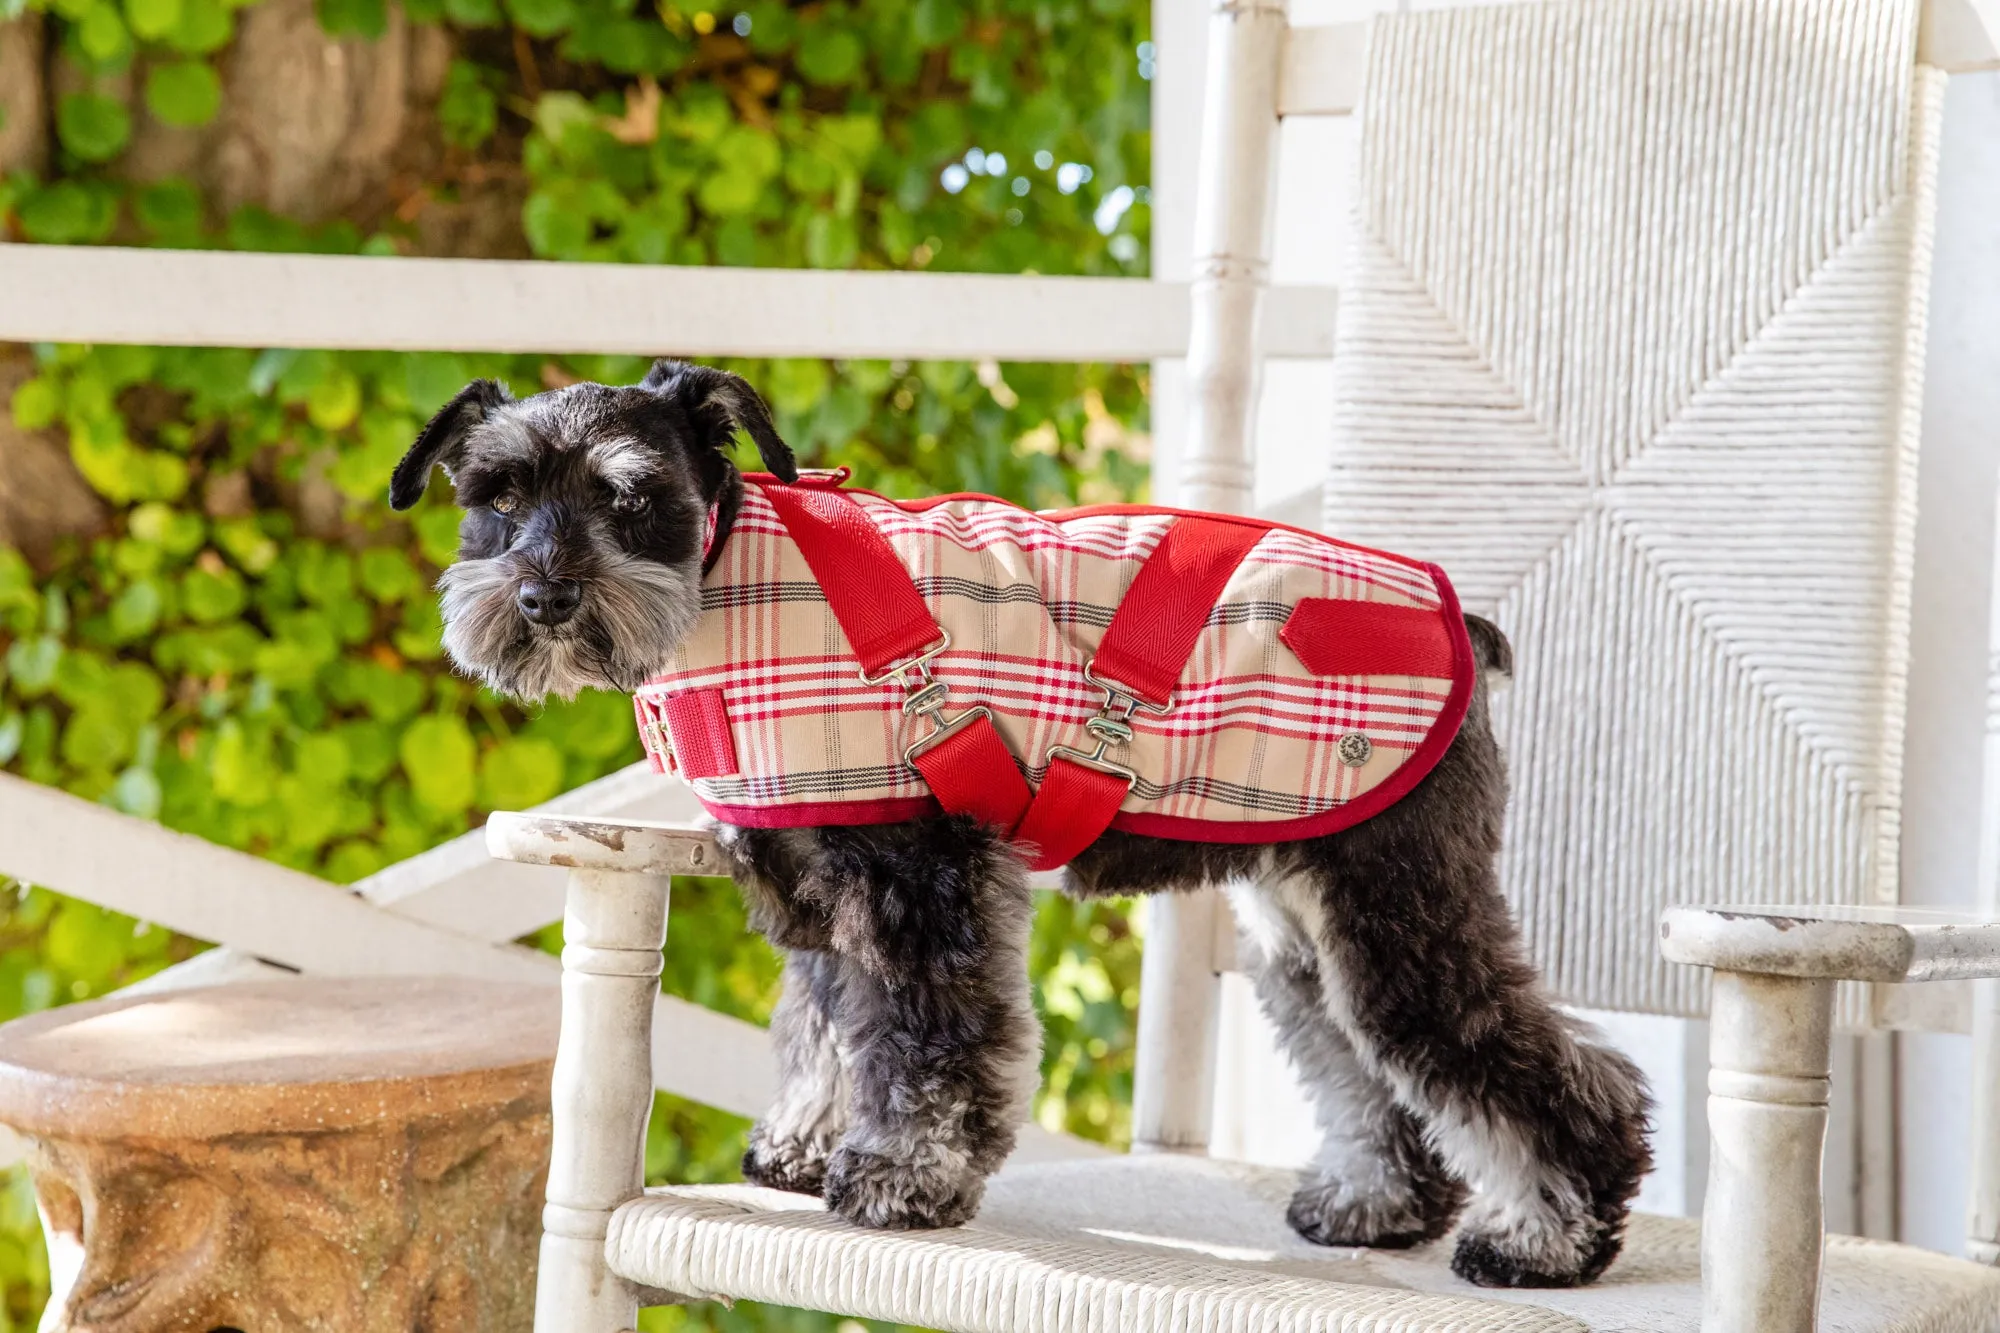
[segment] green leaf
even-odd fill
[[[208,55],[222,49],[233,36],[234,22],[229,9],[221,0],[182,0],[180,21],[166,37],[167,44],[176,51],[186,55]]]
[[[532,36],[545,38],[557,35],[567,29],[577,17],[573,0],[507,0],[507,9],[519,27]]]
[[[4,661],[14,692],[30,699],[47,691],[54,682],[63,654],[62,643],[50,634],[37,637],[18,640],[9,647]]]
[[[162,241],[189,244],[199,237],[203,222],[203,206],[201,196],[193,185],[183,180],[171,179],[148,185],[134,196],[134,213],[140,223]]]
[[[132,53],[132,40],[130,32],[117,8],[106,0],[98,0],[83,16],[76,30],[77,44],[87,56],[101,66],[110,67],[122,64]]]
[[[381,38],[387,31],[387,0],[314,0],[321,27],[331,36],[360,36],[372,40]]]
[[[249,600],[242,577],[227,566],[218,564],[214,569],[192,568],[183,577],[180,590],[182,607],[190,618],[198,622],[211,624],[234,618],[242,612]]]
[[[459,534],[461,515],[458,510],[444,505],[435,505],[417,512],[415,520],[420,549],[425,559],[438,568],[444,568],[455,560],[459,546]]]
[[[126,17],[132,31],[145,40],[158,40],[164,37],[178,25],[182,18],[182,0],[125,0],[124,7]]]
[[[500,24],[502,18],[497,0],[444,0],[445,14],[455,26],[467,28],[493,27]]]
[[[359,379],[350,371],[343,368],[319,380],[307,395],[306,403],[308,419],[323,430],[341,430],[352,424],[359,415],[362,404],[362,393]]]
[[[418,717],[405,730],[398,747],[400,762],[418,801],[435,813],[458,812],[469,808],[474,801],[476,747],[466,722],[452,715],[434,714]]]
[[[65,148],[86,162],[107,162],[122,151],[131,136],[131,117],[125,106],[112,98],[92,93],[73,93],[63,97],[58,105],[57,124],[58,134]]]
[[[151,579],[140,579],[127,586],[112,603],[109,609],[109,620],[114,637],[121,642],[130,642],[151,633],[159,622],[165,602],[159,584]]]
[[[259,806],[270,798],[276,779],[276,770],[271,760],[267,738],[253,736],[239,721],[232,719],[221,723],[209,761],[209,774],[216,795],[226,802],[241,806]]]
[[[162,783],[151,769],[134,766],[121,772],[106,797],[107,802],[124,813],[145,819],[158,819],[163,801]]]
[[[146,89],[147,102],[154,115],[165,124],[181,127],[192,127],[205,124],[213,118],[220,107],[222,96],[221,82],[213,68],[201,60],[187,60],[154,67],[148,74]]]
[[[960,0],[917,0],[913,13],[913,30],[918,40],[926,47],[936,47],[951,41],[963,29],[966,19],[965,9]]]
[[[546,740],[516,738],[501,742],[486,753],[480,764],[480,803],[490,809],[524,809],[550,799],[562,791],[565,765],[562,751]]]
[[[797,58],[798,69],[811,81],[821,85],[838,86],[852,83],[861,70],[865,55],[865,49],[860,37],[850,29],[835,26],[830,22],[823,22],[809,27],[800,43]]]
[[[360,554],[358,562],[359,581],[364,591],[378,603],[399,603],[420,589],[422,580],[413,563],[402,551],[388,547],[369,547]]]
[[[439,100],[437,111],[440,127],[448,141],[465,148],[476,148],[492,136],[498,124],[498,100],[480,66],[462,59],[455,59],[450,65],[445,88]]]
[[[48,377],[39,377],[23,382],[12,397],[12,419],[17,427],[26,431],[42,430],[53,424],[60,408],[59,391],[55,382]]]

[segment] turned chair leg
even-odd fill
[[[1833,982],[1719,971],[1714,974],[1708,1114],[1712,1143],[1702,1238],[1703,1333],[1813,1333],[1819,1295],[1823,1227],[1822,1160],[1828,1117]]]
[[[650,1063],[652,1015],[659,988],[670,880],[666,877],[572,870],[565,904],[561,1028],[552,1089],[553,1137],[537,1286],[535,1333],[620,1333],[637,1323],[637,1288],[610,1272],[605,1260],[605,1239],[614,1208],[642,1192],[644,1141],[654,1088]]]

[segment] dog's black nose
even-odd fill
[[[523,614],[532,622],[547,626],[559,625],[571,618],[581,601],[582,591],[578,581],[566,579],[526,580],[519,585],[517,600]]]

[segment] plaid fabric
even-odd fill
[[[1309,836],[1346,826],[1415,784],[1455,733],[1471,683],[1470,647],[1460,646],[1452,678],[1311,674],[1279,636],[1301,598],[1333,598],[1436,611],[1461,646],[1465,635],[1447,584],[1432,566],[1272,525],[1243,560],[1208,616],[1166,716],[1138,713],[1135,740],[1108,755],[1139,773],[1114,827],[1195,840],[1248,841],[1266,836]],[[902,756],[930,725],[901,712],[906,691],[894,681],[865,685],[841,628],[776,510],[754,482],[703,588],[704,614],[667,671],[638,692],[639,723],[656,766],[671,767],[673,749],[702,804],[723,821],[761,828],[889,821],[935,809],[921,776]],[[1051,745],[1094,748],[1083,727],[1105,701],[1082,672],[1137,572],[1176,517],[1174,511],[1125,506],[1036,514],[984,496],[907,503],[849,490],[894,548],[951,645],[932,669],[949,687],[948,716],[983,703],[1031,786],[1041,783]],[[695,735],[705,719],[726,719],[727,736]]]

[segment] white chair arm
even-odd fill
[[[487,819],[486,834],[489,853],[497,859],[574,869],[650,875],[714,875],[727,873],[712,829],[693,825],[544,814],[496,812]]]
[[[2000,919],[1984,914],[1908,907],[1759,905],[1723,907],[1675,907],[1664,912],[1660,928],[1661,951],[1668,960],[1726,971],[1781,977],[1894,983],[2000,977]]]
[[[1833,1004],[1837,980],[1896,983],[2000,976],[2000,920],[1971,914],[1891,907],[1753,906],[1669,908],[1660,924],[1661,950],[1669,961],[1714,968],[1708,1110],[1711,1144],[1702,1243],[1703,1333],[1812,1333],[1816,1323],[1823,1239],[1822,1157],[1827,1124]]]

